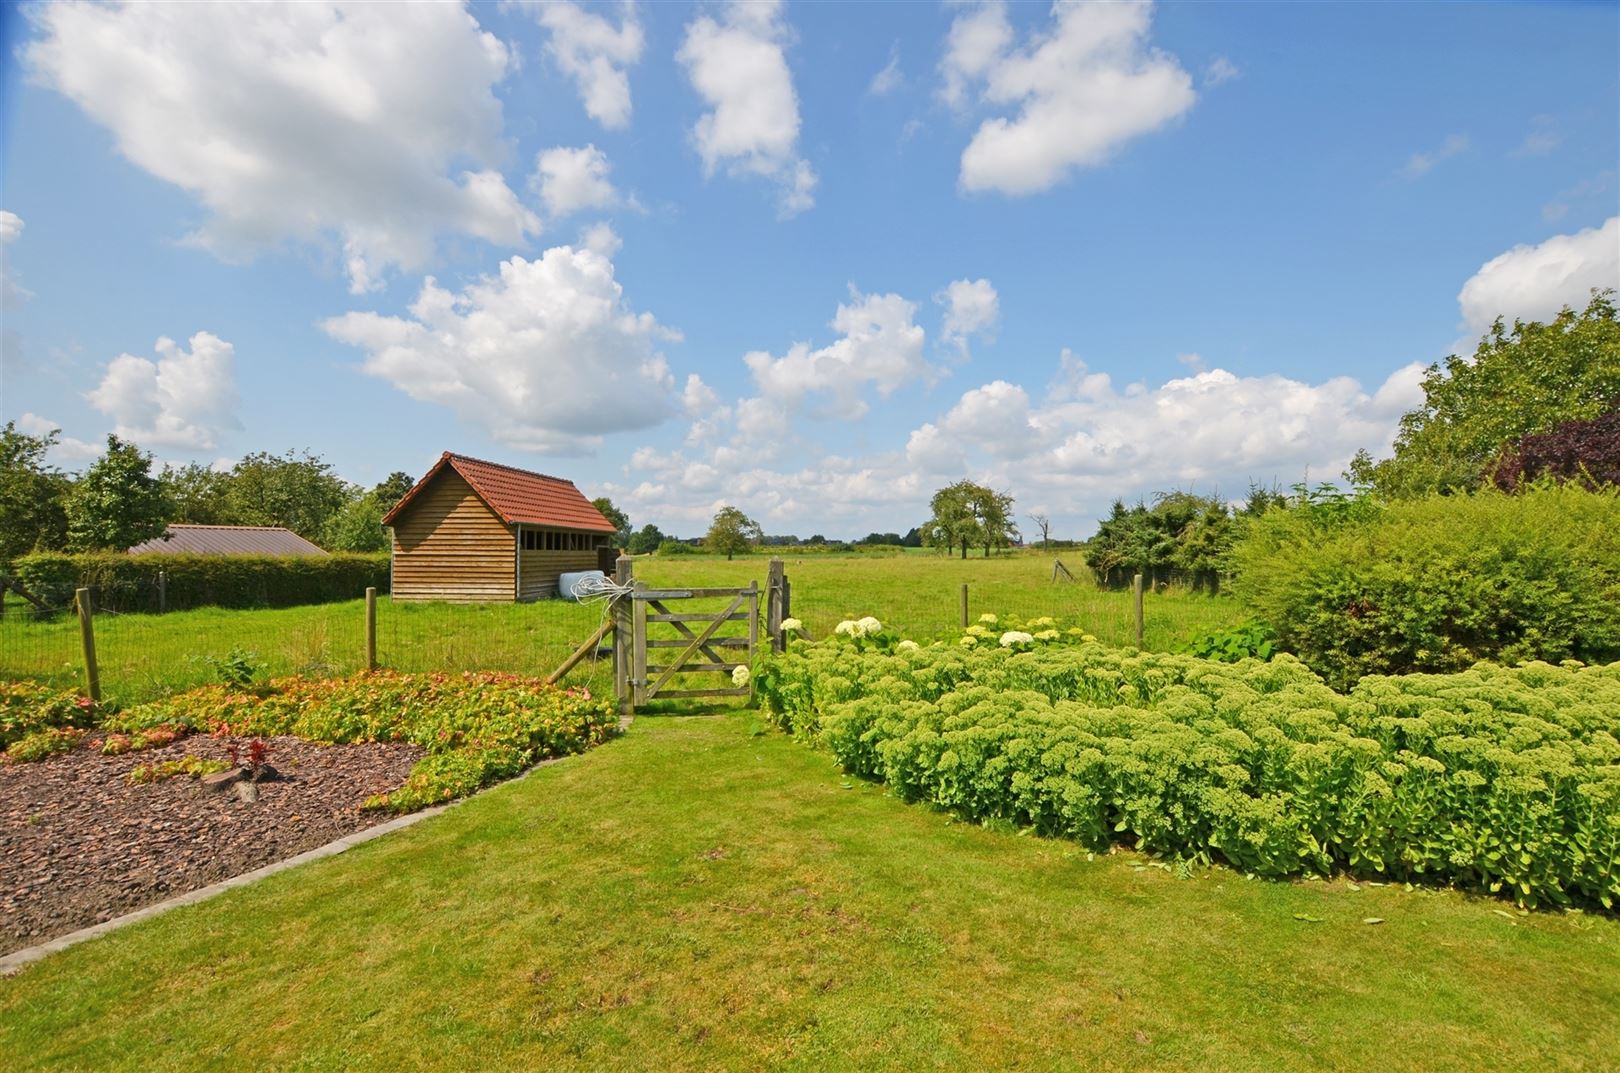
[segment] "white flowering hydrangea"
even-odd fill
[[[907,639],[900,641],[896,647],[900,651],[913,651],[917,650],[921,647],[914,641]]]
[[[853,638],[857,638],[863,635],[864,631],[856,621],[852,620],[843,620],[836,625],[834,629],[835,634]]]
[[[979,622],[991,625],[997,624],[999,620],[997,615],[992,613],[984,613],[979,616]]]
[[[1034,638],[1031,634],[1021,631],[1011,630],[1002,634],[1000,638],[1000,646],[1005,647],[1013,647],[1017,645],[1033,644]]]
[[[751,673],[749,668],[745,665],[740,665],[734,668],[731,676],[734,686],[738,688],[742,688],[747,686],[751,678]]]
[[[801,620],[792,617],[782,620],[780,627],[781,631],[785,632],[800,631],[803,627]]]
[[[978,641],[976,637],[970,634],[966,634],[960,639],[959,644],[964,647],[972,647],[976,645]]]
[[[856,624],[861,628],[863,634],[879,633],[882,629],[882,625],[880,621],[874,617],[870,616],[866,616],[858,620]]]

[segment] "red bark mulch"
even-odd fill
[[[297,854],[391,818],[390,812],[359,809],[366,797],[399,787],[423,750],[407,744],[318,745],[289,737],[270,738],[267,761],[278,774],[258,784],[260,799],[249,805],[232,792],[210,793],[188,774],[139,786],[128,781],[134,767],[187,756],[225,760],[227,742],[236,741],[245,757],[247,740],[195,736],[161,747],[107,757],[86,746],[39,762],[0,764],[0,953],[10,952]]]

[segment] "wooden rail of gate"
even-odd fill
[[[745,588],[638,589],[631,596],[632,632],[631,705],[641,705],[655,698],[737,697],[751,695],[752,687],[728,685],[715,688],[671,688],[675,675],[713,673],[731,676],[738,666],[750,666],[759,640],[759,588],[757,582]],[[721,610],[699,611],[675,610],[670,606],[689,599],[727,601]],[[668,625],[679,636],[650,636],[649,626]],[[722,634],[721,629],[731,623],[746,623],[746,634]]]

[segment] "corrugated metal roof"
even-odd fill
[[[518,523],[614,534],[616,529],[569,480],[446,452],[439,461],[383,519],[383,524],[390,525],[424,487],[447,465],[464,478],[484,502],[507,524]]]
[[[324,556],[329,553],[287,528],[274,526],[239,526],[175,524],[169,526],[164,536],[149,540],[128,549],[130,554],[160,553],[175,554],[300,556]]]

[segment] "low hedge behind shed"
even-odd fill
[[[24,587],[51,606],[67,606],[77,587],[92,588],[97,607],[120,612],[152,612],[212,606],[235,608],[280,607],[351,600],[362,596],[368,586],[386,594],[389,587],[389,557],[387,553],[316,556],[241,556],[98,553],[76,554],[38,553],[16,559],[13,572]]]

